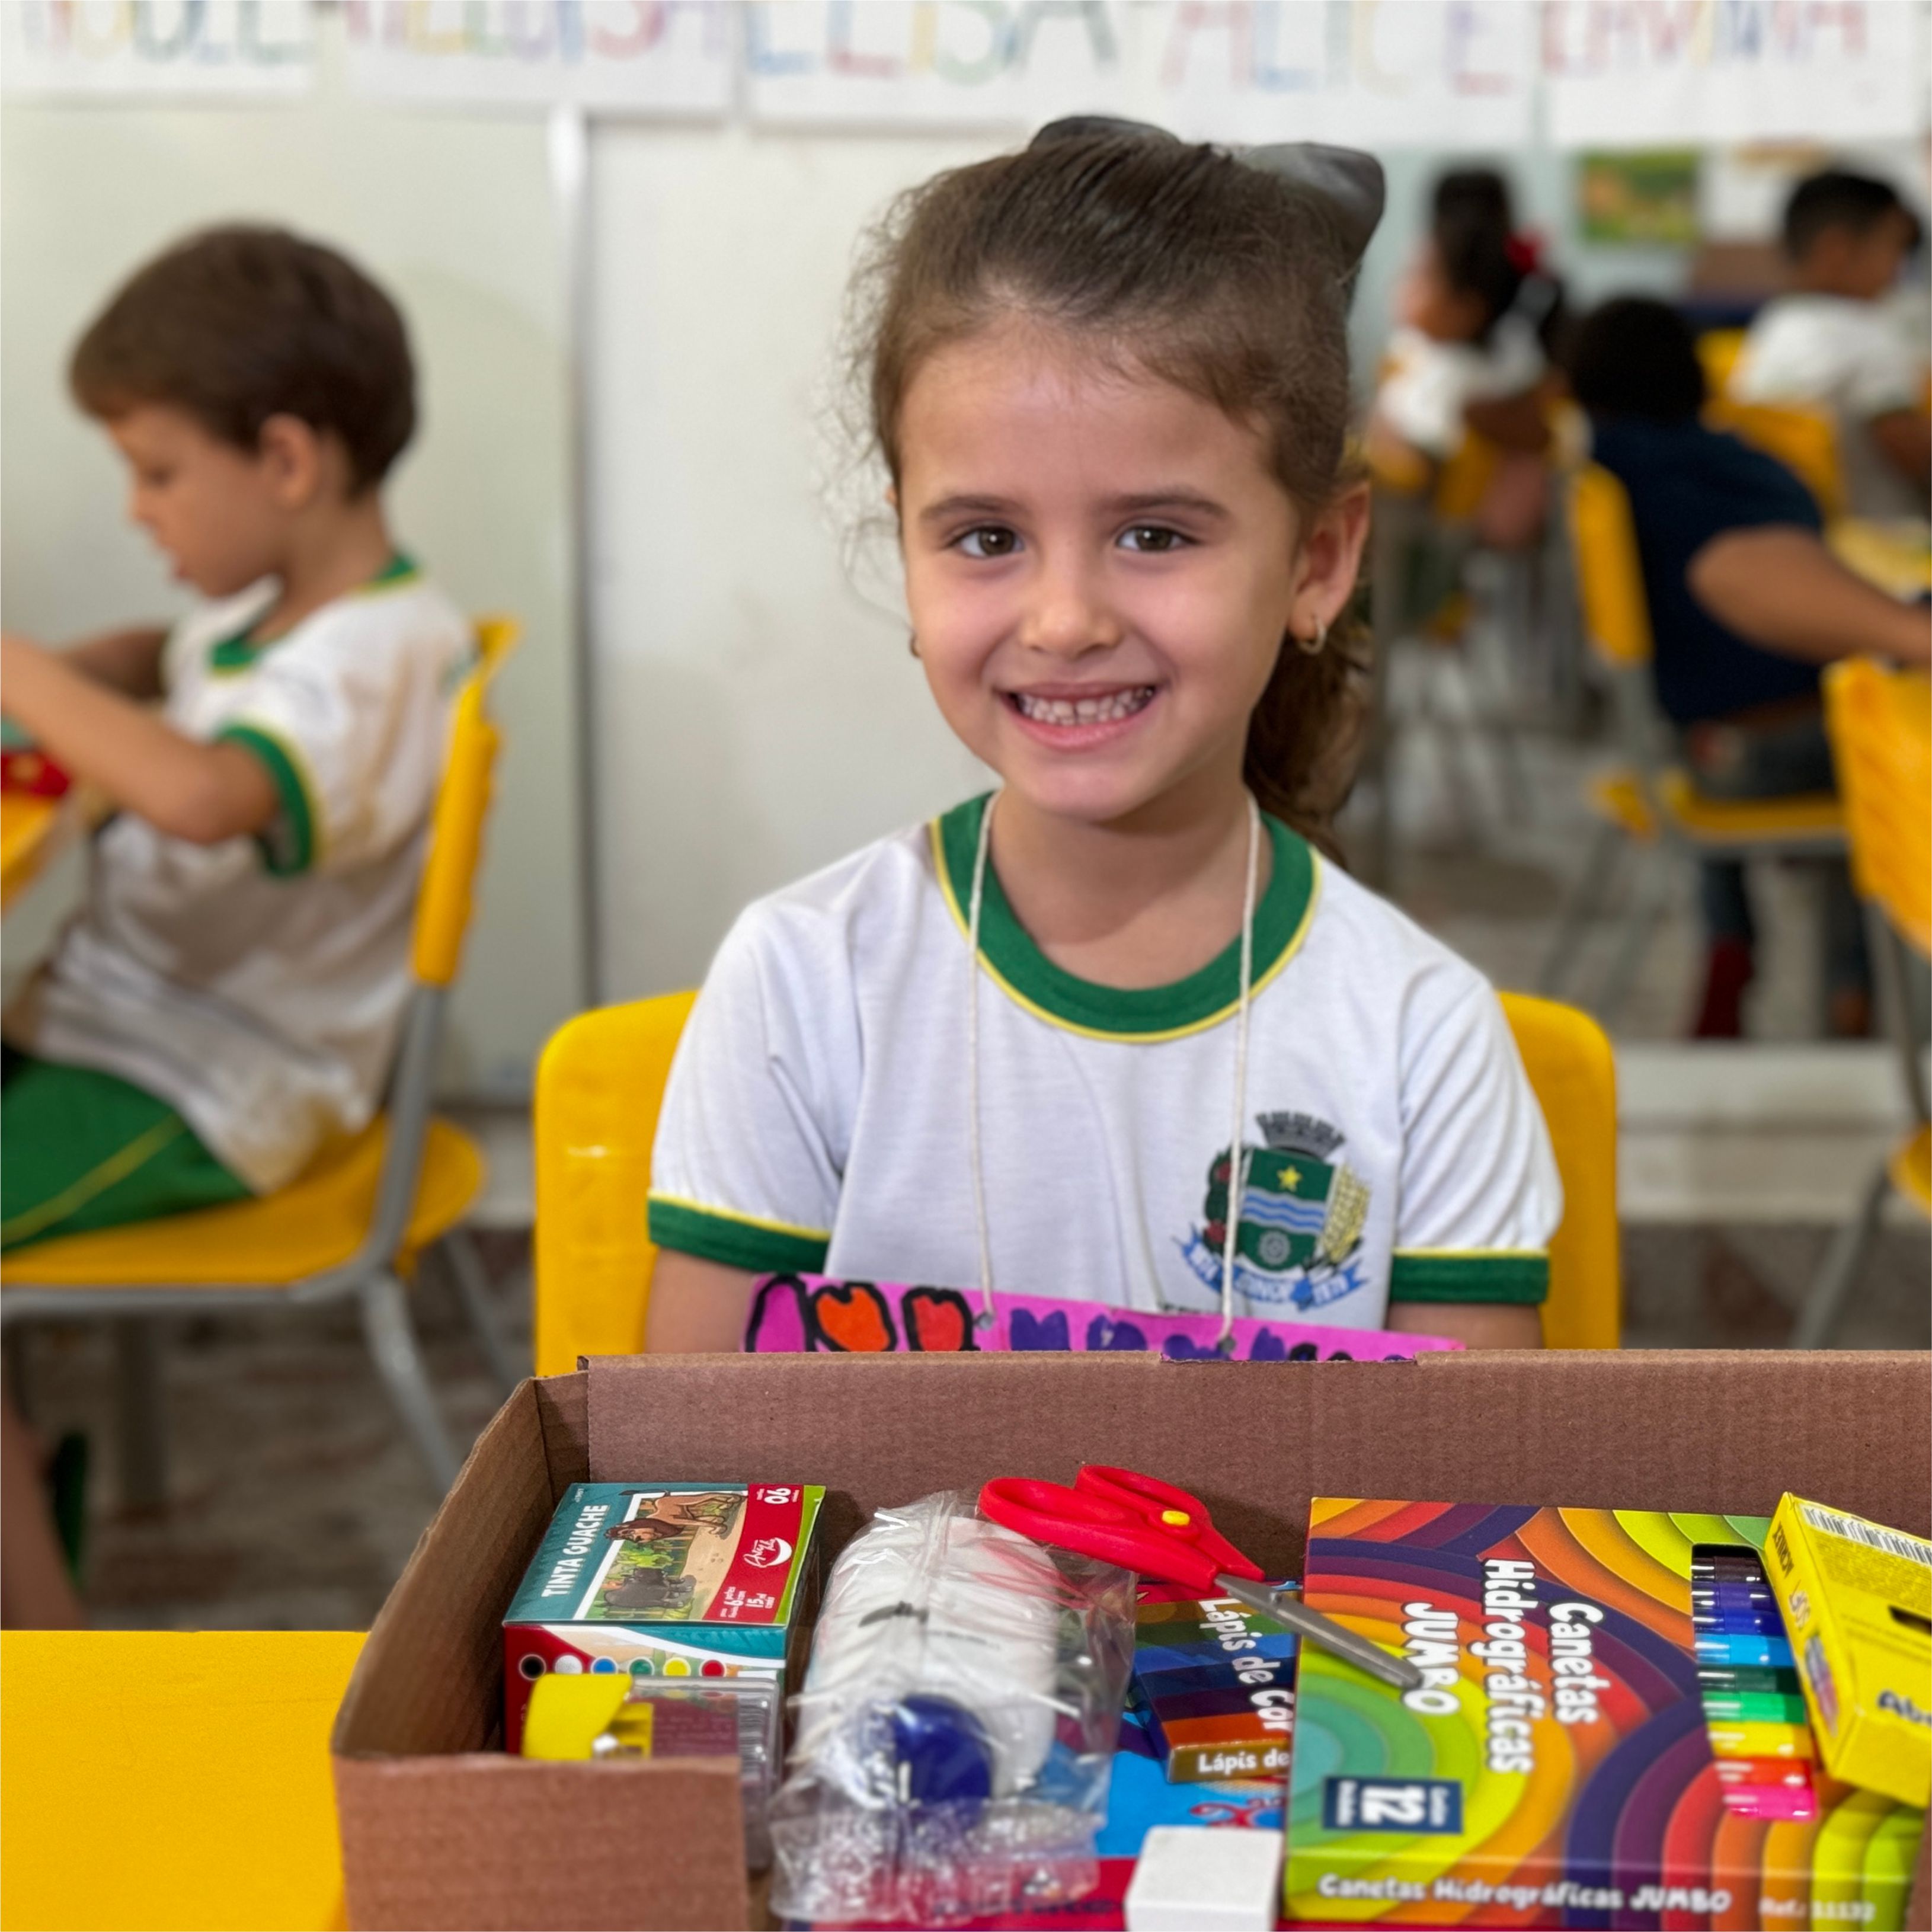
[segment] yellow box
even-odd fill
[[[1792,1644],[1820,1756],[1832,1777],[1923,1809],[1932,1796],[1932,1542],[1785,1493],[1773,1516],[1766,1569]]]

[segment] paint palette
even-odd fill
[[[1810,1821],[1819,1815],[1814,1774],[1815,1751],[1792,1653],[1757,1550],[1741,1545],[1699,1544],[1691,1551],[1690,1579],[1694,1652],[1706,1726],[1724,1806],[1740,1816],[1770,1820]]]

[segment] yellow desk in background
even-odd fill
[[[10,906],[20,893],[85,829],[85,820],[75,794],[71,792],[57,800],[22,793],[0,793],[0,910]]]
[[[327,1736],[364,1636],[360,1632],[200,1633],[7,1631],[0,1638],[0,1925],[10,1932],[58,1932],[92,1928],[335,1928],[346,1924]]]
[[[1826,540],[1836,556],[1849,569],[1892,596],[1905,602],[1932,592],[1932,526],[1912,519],[1888,521],[1844,518],[1828,525]]]

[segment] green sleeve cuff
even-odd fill
[[[1540,1305],[1546,1299],[1550,1283],[1547,1252],[1539,1250],[1396,1250],[1392,1258],[1389,1294],[1390,1302]]]
[[[653,1244],[727,1266],[756,1273],[786,1272],[812,1274],[821,1273],[829,1251],[830,1233],[738,1214],[654,1194],[648,1200],[648,1232]]]
[[[278,877],[292,877],[308,871],[314,862],[317,817],[314,800],[296,754],[283,740],[259,726],[235,723],[218,732],[217,741],[237,744],[256,756],[268,772],[280,800],[281,810],[277,818],[255,836],[267,872]]]

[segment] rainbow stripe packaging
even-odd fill
[[[1855,1927],[1873,1932],[1901,1927],[1925,1814],[1818,1777],[1810,1817],[1732,1808],[1706,1718],[1692,1592],[1719,1550],[1748,1558],[1762,1548],[1768,1520],[1698,1514],[1316,1498],[1312,1508],[1305,1600],[1412,1659],[1426,1676],[1420,1690],[1394,1690],[1313,1646],[1302,1647],[1288,1820],[1287,1914],[1298,1922],[1696,1928]]]

